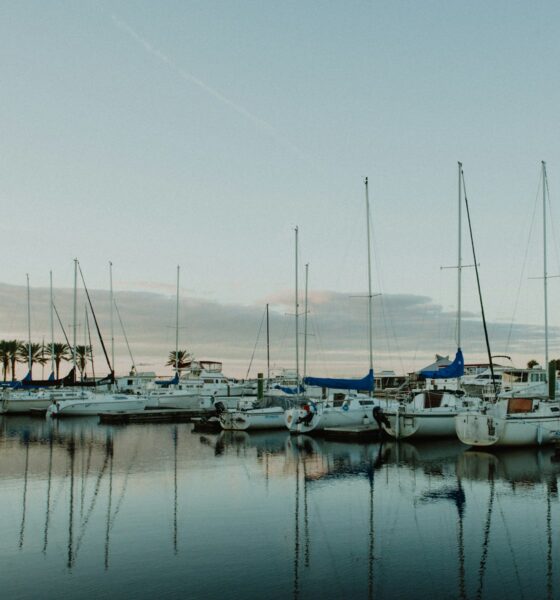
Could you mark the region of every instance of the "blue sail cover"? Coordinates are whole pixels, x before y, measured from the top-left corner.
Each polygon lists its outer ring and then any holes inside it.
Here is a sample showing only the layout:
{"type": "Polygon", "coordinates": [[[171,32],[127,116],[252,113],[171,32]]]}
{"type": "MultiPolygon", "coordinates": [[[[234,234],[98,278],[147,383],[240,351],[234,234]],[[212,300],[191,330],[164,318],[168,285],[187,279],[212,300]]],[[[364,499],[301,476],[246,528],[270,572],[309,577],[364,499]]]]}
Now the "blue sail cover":
{"type": "Polygon", "coordinates": [[[303,386],[299,385],[299,392],[297,387],[289,387],[285,386],[275,385],[273,388],[281,391],[287,394],[296,394],[301,393],[305,391],[303,386]]]}
{"type": "Polygon", "coordinates": [[[361,379],[346,379],[324,378],[307,377],[303,380],[305,384],[315,386],[336,389],[364,391],[374,391],[374,374],[373,370],[370,370],[367,376],[361,379]]]}
{"type": "Polygon", "coordinates": [[[173,378],[174,379],[166,380],[156,380],[153,382],[157,385],[175,385],[179,383],[179,376],[177,372],[173,378]]]}
{"type": "Polygon", "coordinates": [[[458,348],[454,361],[447,366],[434,371],[424,370],[420,372],[421,376],[427,379],[433,379],[456,378],[464,376],[464,360],[462,352],[460,348],[458,348]]]}

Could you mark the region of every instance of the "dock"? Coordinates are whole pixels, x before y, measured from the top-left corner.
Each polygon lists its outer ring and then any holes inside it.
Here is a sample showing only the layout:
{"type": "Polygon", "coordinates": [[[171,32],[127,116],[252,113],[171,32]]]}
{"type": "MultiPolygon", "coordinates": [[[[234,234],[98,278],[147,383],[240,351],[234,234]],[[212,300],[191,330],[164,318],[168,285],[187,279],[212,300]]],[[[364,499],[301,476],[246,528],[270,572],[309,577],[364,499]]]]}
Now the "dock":
{"type": "Polygon", "coordinates": [[[204,411],[189,409],[161,409],[159,410],[147,410],[135,412],[122,412],[100,413],[99,416],[100,423],[107,424],[147,423],[189,422],[194,418],[209,415],[208,411],[204,411]]]}

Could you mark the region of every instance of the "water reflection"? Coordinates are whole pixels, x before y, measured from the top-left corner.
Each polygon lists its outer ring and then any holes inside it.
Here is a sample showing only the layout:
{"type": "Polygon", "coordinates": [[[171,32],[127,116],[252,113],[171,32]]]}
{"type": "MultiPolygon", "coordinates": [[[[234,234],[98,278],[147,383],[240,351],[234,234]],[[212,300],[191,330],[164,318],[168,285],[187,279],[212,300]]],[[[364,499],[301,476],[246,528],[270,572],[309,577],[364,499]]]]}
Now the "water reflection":
{"type": "Polygon", "coordinates": [[[147,599],[155,594],[199,598],[262,598],[264,588],[270,598],[394,598],[511,598],[559,596],[558,544],[552,532],[559,516],[558,483],[560,464],[554,448],[492,452],[471,451],[457,442],[423,443],[341,443],[308,436],[291,436],[286,432],[244,432],[194,433],[190,424],[107,427],[98,425],[96,418],[49,422],[21,417],[0,417],[0,502],[5,514],[0,524],[0,557],[12,567],[0,575],[0,585],[7,596],[34,598],[34,584],[40,581],[47,597],[64,598],[127,594],[147,599]]]}

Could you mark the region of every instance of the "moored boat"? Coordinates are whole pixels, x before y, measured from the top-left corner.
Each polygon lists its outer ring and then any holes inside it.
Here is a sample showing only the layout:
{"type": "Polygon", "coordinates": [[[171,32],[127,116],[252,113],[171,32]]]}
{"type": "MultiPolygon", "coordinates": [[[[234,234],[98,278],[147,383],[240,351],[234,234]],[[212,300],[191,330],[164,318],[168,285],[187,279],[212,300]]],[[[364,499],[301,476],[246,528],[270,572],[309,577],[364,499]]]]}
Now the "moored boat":
{"type": "Polygon", "coordinates": [[[54,417],[96,415],[101,413],[114,412],[133,412],[145,410],[146,404],[146,397],[121,394],[96,394],[89,392],[84,392],[80,397],[66,400],[57,400],[51,403],[47,410],[47,417],[54,417]]]}

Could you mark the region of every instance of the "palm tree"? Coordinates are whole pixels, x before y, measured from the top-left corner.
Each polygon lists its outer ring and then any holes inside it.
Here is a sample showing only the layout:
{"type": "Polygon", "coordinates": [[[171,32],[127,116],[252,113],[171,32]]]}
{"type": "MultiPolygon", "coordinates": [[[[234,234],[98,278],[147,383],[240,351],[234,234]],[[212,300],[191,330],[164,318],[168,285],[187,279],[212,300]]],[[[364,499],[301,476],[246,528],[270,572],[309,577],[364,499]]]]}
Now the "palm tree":
{"type": "Polygon", "coordinates": [[[6,346],[7,342],[4,340],[0,340],[0,361],[2,365],[2,369],[3,381],[5,382],[7,378],[7,374],[9,373],[10,363],[10,356],[7,350],[6,346]]]}
{"type": "Polygon", "coordinates": [[[72,353],[70,347],[65,343],[53,343],[51,349],[51,345],[48,345],[46,349],[48,356],[53,356],[56,370],[56,379],[59,379],[59,373],[61,361],[69,361],[72,357],[72,353]]]}
{"type": "Polygon", "coordinates": [[[527,366],[528,369],[531,369],[539,364],[537,360],[533,359],[532,359],[528,361],[527,366]]]}
{"type": "Polygon", "coordinates": [[[7,352],[8,358],[10,365],[12,377],[12,381],[15,381],[16,377],[16,363],[20,362],[20,358],[19,349],[23,342],[16,340],[9,340],[5,342],[5,351],[7,352]]]}
{"type": "Polygon", "coordinates": [[[175,350],[170,351],[168,359],[166,366],[171,366],[175,369],[179,371],[189,366],[192,359],[192,355],[186,350],[178,350],[177,355],[175,350]],[[177,357],[178,361],[175,361],[177,357]]]}
{"type": "Polygon", "coordinates": [[[24,363],[32,362],[29,366],[30,374],[32,371],[33,363],[44,365],[47,360],[44,354],[44,348],[42,344],[38,343],[20,343],[18,350],[19,362],[24,363]],[[29,352],[29,348],[31,348],[31,352],[29,352]]]}
{"type": "Polygon", "coordinates": [[[92,354],[92,350],[91,346],[87,345],[77,345],[75,349],[76,355],[76,364],[80,372],[81,379],[83,379],[88,360],[91,360],[92,354]]]}

